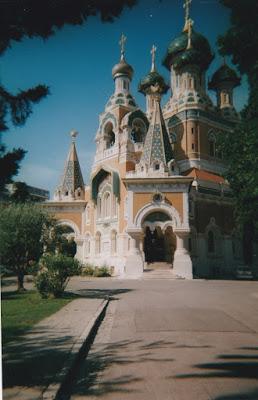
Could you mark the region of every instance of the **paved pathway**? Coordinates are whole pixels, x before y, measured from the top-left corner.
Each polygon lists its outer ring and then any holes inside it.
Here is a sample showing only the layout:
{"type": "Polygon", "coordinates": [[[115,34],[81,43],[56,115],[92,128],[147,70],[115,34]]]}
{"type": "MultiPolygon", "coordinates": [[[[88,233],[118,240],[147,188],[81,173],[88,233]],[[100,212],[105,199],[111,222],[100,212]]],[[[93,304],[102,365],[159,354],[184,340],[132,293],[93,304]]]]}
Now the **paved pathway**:
{"type": "Polygon", "coordinates": [[[59,383],[60,378],[58,375],[71,356],[71,352],[74,347],[101,305],[103,301],[103,296],[98,296],[98,298],[83,298],[77,299],[68,304],[56,313],[37,324],[31,331],[18,341],[12,342],[3,349],[3,359],[4,363],[3,374],[3,383],[4,387],[3,394],[4,399],[27,400],[31,400],[42,399],[42,393],[50,383],[52,384],[59,383]]]}
{"type": "Polygon", "coordinates": [[[86,361],[82,366],[76,384],[72,387],[71,400],[198,400],[258,400],[258,282],[165,280],[117,281],[112,280],[89,282],[76,279],[70,284],[80,292],[95,295],[112,294],[114,299],[108,307],[107,313],[86,361]]]}

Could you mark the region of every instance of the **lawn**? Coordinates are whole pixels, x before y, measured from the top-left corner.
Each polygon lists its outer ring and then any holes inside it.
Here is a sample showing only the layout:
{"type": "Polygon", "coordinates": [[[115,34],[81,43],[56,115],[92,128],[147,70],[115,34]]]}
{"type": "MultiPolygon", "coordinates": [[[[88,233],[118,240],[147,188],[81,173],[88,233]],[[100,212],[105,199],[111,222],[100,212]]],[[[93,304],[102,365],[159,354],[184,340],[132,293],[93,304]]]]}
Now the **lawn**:
{"type": "Polygon", "coordinates": [[[74,298],[73,296],[66,296],[65,298],[55,299],[42,299],[37,292],[31,290],[25,292],[19,293],[15,291],[2,293],[1,305],[2,309],[2,337],[3,345],[5,345],[12,340],[23,334],[34,325],[41,320],[56,312],[74,298]]]}

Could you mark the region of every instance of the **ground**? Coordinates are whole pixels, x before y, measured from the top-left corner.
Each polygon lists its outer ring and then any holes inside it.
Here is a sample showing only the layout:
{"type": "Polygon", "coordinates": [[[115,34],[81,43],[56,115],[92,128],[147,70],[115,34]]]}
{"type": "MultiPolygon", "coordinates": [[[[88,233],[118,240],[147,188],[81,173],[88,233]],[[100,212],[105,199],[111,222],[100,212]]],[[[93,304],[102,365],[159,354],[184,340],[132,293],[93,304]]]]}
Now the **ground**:
{"type": "MultiPolygon", "coordinates": [[[[237,281],[185,280],[175,279],[165,271],[146,272],[142,280],[120,280],[112,278],[99,278],[73,277],[68,286],[68,291],[74,291],[83,296],[72,302],[57,313],[36,325],[34,331],[4,349],[4,355],[8,362],[8,367],[4,372],[6,387],[4,394],[4,399],[13,399],[34,400],[42,398],[41,387],[52,382],[56,378],[52,368],[59,362],[59,367],[65,363],[69,349],[74,344],[72,337],[78,338],[94,314],[99,303],[105,298],[110,297],[110,302],[87,358],[83,362],[66,389],[64,399],[79,400],[131,400],[258,400],[258,347],[257,343],[258,323],[258,284],[254,281],[237,281]],[[28,371],[36,362],[40,364],[32,375],[28,371]],[[17,350],[17,345],[23,352],[23,357],[17,350]]],[[[26,283],[28,289],[33,283],[26,283]]]]}
{"type": "Polygon", "coordinates": [[[82,294],[86,292],[93,297],[112,296],[113,300],[110,304],[87,360],[82,366],[72,390],[71,400],[94,399],[174,400],[219,400],[258,399],[258,348],[257,344],[258,322],[258,282],[223,281],[155,279],[131,281],[110,280],[84,281],[80,278],[74,278],[69,286],[82,294]]]}

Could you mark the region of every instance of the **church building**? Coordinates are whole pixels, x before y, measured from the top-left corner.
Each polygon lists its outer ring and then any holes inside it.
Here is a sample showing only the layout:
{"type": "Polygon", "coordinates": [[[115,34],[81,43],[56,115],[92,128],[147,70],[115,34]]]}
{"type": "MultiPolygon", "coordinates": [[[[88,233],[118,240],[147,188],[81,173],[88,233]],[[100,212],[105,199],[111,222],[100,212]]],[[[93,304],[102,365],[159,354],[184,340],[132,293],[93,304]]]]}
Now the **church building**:
{"type": "Polygon", "coordinates": [[[233,273],[241,255],[239,241],[233,218],[232,195],[228,184],[222,176],[226,166],[223,156],[215,149],[218,133],[233,133],[234,126],[240,120],[233,103],[233,90],[241,82],[235,72],[224,62],[206,85],[206,72],[214,57],[207,39],[193,29],[193,22],[189,15],[190,0],[185,0],[185,22],[182,32],[169,44],[163,63],[170,73],[169,86],[157,70],[155,63],[155,45],[150,52],[152,57],[150,72],[139,82],[139,92],[146,97],[146,110],[140,110],[130,89],[134,70],[125,57],[125,36],[120,37],[121,54],[119,62],[112,69],[114,90],[99,118],[99,126],[95,137],[96,149],[89,185],[84,184],[75,144],[77,132],[71,131],[72,141],[62,179],[55,192],[53,200],[45,203],[45,207],[57,218],[60,224],[67,225],[72,229],[77,248],[76,257],[84,263],[99,266],[105,265],[112,268],[114,275],[131,278],[141,277],[147,267],[157,262],[169,265],[168,272],[182,278],[225,276],[233,273]],[[170,95],[168,102],[161,108],[161,98],[169,89],[170,95]],[[207,89],[216,91],[217,103],[213,104],[207,89]]]}

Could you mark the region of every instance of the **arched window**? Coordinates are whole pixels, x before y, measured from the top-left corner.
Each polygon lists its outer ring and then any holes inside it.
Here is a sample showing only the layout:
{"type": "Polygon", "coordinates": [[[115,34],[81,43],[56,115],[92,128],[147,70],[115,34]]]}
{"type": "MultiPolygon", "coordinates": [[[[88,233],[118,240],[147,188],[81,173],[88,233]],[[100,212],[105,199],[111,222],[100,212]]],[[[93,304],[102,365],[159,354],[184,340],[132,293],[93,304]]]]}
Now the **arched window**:
{"type": "Polygon", "coordinates": [[[117,216],[118,208],[117,198],[113,195],[113,201],[112,203],[113,207],[112,211],[112,215],[115,217],[117,216]]]}
{"type": "Polygon", "coordinates": [[[86,208],[85,213],[85,220],[86,224],[90,224],[90,207],[89,204],[86,208]]]}
{"type": "Polygon", "coordinates": [[[95,242],[95,254],[97,255],[101,253],[101,233],[99,232],[96,233],[95,242]]]}
{"type": "Polygon", "coordinates": [[[213,231],[209,231],[208,234],[208,243],[207,241],[208,247],[208,253],[215,253],[215,240],[214,233],[213,231]]]}
{"type": "Polygon", "coordinates": [[[90,255],[90,237],[88,233],[86,236],[85,250],[86,256],[90,255]]]}
{"type": "Polygon", "coordinates": [[[103,198],[103,218],[109,218],[111,215],[111,196],[110,192],[105,192],[103,198]]]}
{"type": "Polygon", "coordinates": [[[132,126],[131,139],[132,139],[134,143],[141,143],[145,140],[144,139],[146,132],[146,126],[144,122],[141,119],[137,118],[133,120],[132,126]]]}
{"type": "Polygon", "coordinates": [[[107,122],[104,129],[104,136],[106,144],[106,149],[108,149],[115,145],[115,133],[113,131],[113,124],[111,122],[107,122]]]}
{"type": "Polygon", "coordinates": [[[97,201],[97,219],[100,219],[101,218],[102,206],[101,202],[101,198],[102,197],[98,196],[97,201]]]}
{"type": "Polygon", "coordinates": [[[116,231],[112,231],[111,234],[111,254],[115,254],[117,251],[117,233],[116,231]]]}

